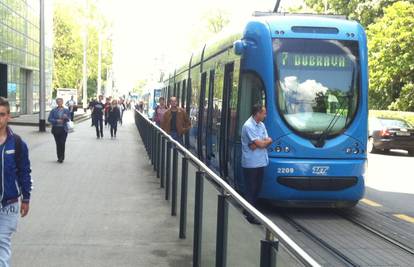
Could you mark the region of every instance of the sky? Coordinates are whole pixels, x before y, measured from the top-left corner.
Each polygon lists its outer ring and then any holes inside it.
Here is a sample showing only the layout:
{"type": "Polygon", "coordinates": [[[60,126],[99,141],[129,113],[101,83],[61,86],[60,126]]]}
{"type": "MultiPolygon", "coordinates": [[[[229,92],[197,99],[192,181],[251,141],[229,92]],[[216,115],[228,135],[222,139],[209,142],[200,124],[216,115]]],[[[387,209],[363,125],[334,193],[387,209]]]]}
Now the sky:
{"type": "MultiPolygon", "coordinates": [[[[228,13],[231,23],[249,16],[255,11],[268,11],[274,8],[276,0],[257,0],[253,1],[243,0],[177,0],[173,1],[167,0],[149,0],[145,1],[129,0],[98,0],[104,12],[114,21],[114,25],[112,37],[113,41],[114,64],[113,68],[119,89],[126,92],[131,90],[138,80],[159,79],[161,69],[170,69],[181,62],[187,62],[191,55],[191,42],[200,42],[200,49],[204,40],[206,28],[206,17],[209,12],[214,12],[218,9],[228,13]]],[[[285,9],[289,6],[301,4],[302,0],[282,0],[281,7],[285,9]]]]}

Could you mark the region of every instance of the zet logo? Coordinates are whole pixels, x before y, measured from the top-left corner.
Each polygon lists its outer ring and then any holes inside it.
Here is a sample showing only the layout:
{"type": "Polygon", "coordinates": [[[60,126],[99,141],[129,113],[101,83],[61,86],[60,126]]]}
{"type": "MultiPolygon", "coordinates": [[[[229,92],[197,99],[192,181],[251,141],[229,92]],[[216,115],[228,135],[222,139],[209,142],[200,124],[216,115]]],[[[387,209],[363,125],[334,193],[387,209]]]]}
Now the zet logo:
{"type": "Polygon", "coordinates": [[[328,171],[330,167],[328,166],[314,166],[312,169],[312,173],[319,176],[324,176],[328,175],[328,171]]]}

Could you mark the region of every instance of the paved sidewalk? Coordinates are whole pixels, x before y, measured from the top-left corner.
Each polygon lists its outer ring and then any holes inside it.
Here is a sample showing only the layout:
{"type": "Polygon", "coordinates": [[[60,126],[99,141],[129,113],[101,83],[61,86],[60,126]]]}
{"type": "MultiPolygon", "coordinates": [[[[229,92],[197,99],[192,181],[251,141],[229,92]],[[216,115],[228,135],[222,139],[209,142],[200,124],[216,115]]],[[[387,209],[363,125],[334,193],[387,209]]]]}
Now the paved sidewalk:
{"type": "Polygon", "coordinates": [[[88,121],[76,125],[75,132],[68,136],[66,156],[63,164],[57,163],[54,140],[50,133],[38,133],[36,127],[11,126],[19,134],[29,143],[33,174],[34,188],[29,216],[20,220],[17,233],[13,236],[13,253],[12,264],[17,267],[34,266],[170,266],[184,267],[191,265],[192,247],[188,240],[178,240],[178,219],[170,216],[170,207],[164,199],[158,181],[155,177],[134,124],[132,112],[127,112],[124,118],[124,125],[118,128],[118,138],[112,141],[109,136],[109,129],[105,128],[104,139],[96,139],[95,130],[88,121]]]}

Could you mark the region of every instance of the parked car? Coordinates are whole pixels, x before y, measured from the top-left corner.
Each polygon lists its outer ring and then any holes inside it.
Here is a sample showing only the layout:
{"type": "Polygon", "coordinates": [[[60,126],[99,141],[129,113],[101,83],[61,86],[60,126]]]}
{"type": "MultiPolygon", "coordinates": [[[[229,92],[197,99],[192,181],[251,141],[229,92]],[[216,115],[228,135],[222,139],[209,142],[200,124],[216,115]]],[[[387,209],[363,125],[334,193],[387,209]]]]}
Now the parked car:
{"type": "Polygon", "coordinates": [[[391,149],[398,149],[407,150],[410,156],[414,156],[414,127],[407,122],[401,119],[397,119],[381,118],[370,117],[369,120],[368,147],[368,152],[373,153],[377,152],[380,150],[387,152],[391,149]]]}

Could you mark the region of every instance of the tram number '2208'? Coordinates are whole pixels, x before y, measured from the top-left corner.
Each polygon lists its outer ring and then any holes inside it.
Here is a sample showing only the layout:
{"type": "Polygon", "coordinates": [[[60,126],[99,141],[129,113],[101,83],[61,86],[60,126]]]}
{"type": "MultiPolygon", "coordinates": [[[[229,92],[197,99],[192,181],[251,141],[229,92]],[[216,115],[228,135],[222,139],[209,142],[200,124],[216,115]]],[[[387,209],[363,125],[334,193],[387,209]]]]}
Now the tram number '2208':
{"type": "Polygon", "coordinates": [[[282,174],[290,174],[294,173],[294,168],[277,168],[277,173],[282,174]]]}

